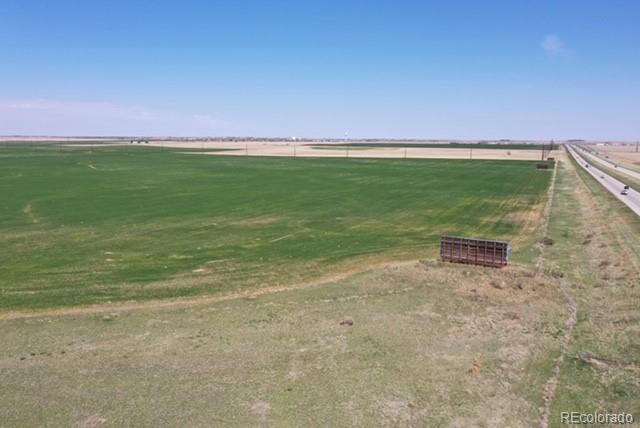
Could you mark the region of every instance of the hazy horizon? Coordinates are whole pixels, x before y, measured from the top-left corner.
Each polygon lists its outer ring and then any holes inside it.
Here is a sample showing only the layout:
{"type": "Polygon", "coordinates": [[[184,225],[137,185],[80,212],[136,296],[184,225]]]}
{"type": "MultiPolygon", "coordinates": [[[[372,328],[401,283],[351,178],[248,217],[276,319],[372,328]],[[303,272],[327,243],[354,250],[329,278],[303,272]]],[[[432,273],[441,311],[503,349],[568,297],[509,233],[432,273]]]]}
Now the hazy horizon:
{"type": "Polygon", "coordinates": [[[579,138],[557,139],[535,139],[527,138],[521,139],[499,138],[469,138],[465,139],[451,138],[411,138],[377,137],[348,138],[332,137],[307,137],[303,136],[295,137],[273,135],[269,136],[261,135],[254,136],[244,135],[214,135],[192,136],[158,135],[48,135],[44,134],[38,135],[30,135],[20,134],[8,135],[0,135],[0,141],[6,141],[11,142],[11,138],[17,141],[27,141],[31,138],[35,141],[53,141],[66,139],[71,140],[127,140],[146,139],[158,141],[175,139],[199,141],[206,140],[234,140],[238,141],[249,140],[258,141],[262,140],[311,142],[316,141],[329,141],[333,142],[346,141],[373,141],[422,142],[445,143],[469,142],[478,143],[531,143],[536,144],[553,142],[558,143],[613,143],[636,144],[640,140],[600,139],[583,139],[579,138]]]}

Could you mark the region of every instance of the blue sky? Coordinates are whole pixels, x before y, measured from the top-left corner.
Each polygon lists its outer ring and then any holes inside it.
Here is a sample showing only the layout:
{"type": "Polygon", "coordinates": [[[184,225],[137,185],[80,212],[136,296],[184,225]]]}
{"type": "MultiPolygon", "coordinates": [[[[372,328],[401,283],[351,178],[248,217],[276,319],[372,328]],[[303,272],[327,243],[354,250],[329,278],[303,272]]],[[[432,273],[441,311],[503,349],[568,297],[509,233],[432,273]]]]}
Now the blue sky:
{"type": "Polygon", "coordinates": [[[394,138],[639,139],[640,130],[640,2],[634,0],[374,1],[145,1],[67,1],[3,0],[0,4],[0,134],[67,135],[133,135],[218,136],[231,135],[321,137],[389,137],[394,138]]]}

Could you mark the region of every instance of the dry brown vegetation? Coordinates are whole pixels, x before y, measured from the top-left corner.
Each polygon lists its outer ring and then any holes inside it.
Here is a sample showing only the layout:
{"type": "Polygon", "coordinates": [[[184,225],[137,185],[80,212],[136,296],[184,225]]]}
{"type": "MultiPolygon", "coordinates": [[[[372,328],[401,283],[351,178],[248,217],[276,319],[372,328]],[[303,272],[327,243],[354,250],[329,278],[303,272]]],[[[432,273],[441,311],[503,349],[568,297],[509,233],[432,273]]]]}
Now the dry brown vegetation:
{"type": "Polygon", "coordinates": [[[0,401],[7,404],[3,417],[12,425],[35,426],[46,420],[55,426],[99,420],[114,426],[125,424],[146,425],[206,425],[214,421],[227,425],[247,426],[267,422],[277,425],[319,424],[331,420],[333,425],[413,425],[448,423],[458,427],[487,423],[504,426],[537,417],[540,390],[546,378],[532,374],[531,367],[544,366],[549,354],[556,353],[564,308],[558,295],[557,278],[536,275],[530,268],[516,267],[498,270],[424,261],[375,269],[329,284],[176,309],[155,309],[17,319],[3,322],[4,349],[0,359],[0,368],[6,387],[0,394],[0,401]]]}
{"type": "Polygon", "coordinates": [[[635,143],[626,143],[628,144],[607,145],[603,146],[593,145],[588,146],[610,161],[618,163],[631,169],[636,171],[640,170],[640,152],[637,152],[635,143]]]}

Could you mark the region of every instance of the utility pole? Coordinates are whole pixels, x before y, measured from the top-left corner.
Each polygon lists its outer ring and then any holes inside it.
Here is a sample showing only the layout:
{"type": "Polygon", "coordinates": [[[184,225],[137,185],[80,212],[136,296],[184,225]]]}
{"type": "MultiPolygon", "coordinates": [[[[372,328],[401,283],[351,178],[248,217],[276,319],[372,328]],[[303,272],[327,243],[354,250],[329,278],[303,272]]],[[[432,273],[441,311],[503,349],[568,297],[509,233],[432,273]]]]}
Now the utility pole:
{"type": "Polygon", "coordinates": [[[639,141],[636,141],[636,154],[639,150],[639,141]]]}

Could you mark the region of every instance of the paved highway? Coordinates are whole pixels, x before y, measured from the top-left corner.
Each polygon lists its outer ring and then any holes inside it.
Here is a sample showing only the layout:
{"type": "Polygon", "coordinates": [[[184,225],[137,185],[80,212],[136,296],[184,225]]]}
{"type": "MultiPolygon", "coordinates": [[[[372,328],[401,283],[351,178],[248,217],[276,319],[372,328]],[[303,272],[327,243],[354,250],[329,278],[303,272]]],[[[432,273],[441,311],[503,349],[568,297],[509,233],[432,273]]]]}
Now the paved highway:
{"type": "Polygon", "coordinates": [[[567,150],[577,161],[579,165],[599,182],[618,199],[630,208],[636,215],[640,216],[640,192],[634,190],[630,188],[627,195],[621,195],[621,192],[625,184],[618,180],[610,176],[588,162],[579,154],[578,154],[573,146],[567,146],[567,150]]]}
{"type": "Polygon", "coordinates": [[[614,168],[621,173],[629,175],[629,176],[640,180],[640,173],[637,172],[614,163],[608,160],[603,159],[596,155],[592,154],[580,147],[574,147],[578,152],[586,158],[594,162],[599,163],[605,166],[610,168],[614,168]]]}

